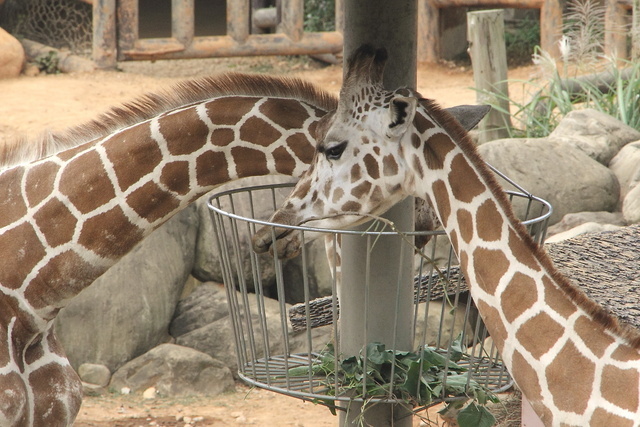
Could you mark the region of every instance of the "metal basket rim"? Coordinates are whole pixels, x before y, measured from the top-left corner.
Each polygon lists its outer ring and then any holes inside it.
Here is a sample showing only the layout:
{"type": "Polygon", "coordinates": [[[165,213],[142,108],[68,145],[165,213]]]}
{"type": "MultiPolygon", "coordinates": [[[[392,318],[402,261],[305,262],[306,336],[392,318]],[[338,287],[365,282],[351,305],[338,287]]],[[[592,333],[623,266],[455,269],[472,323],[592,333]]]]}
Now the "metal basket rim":
{"type": "MultiPolygon", "coordinates": [[[[334,229],[327,229],[323,228],[298,225],[288,225],[276,223],[264,220],[259,220],[228,212],[213,205],[212,201],[228,195],[259,190],[267,190],[291,187],[295,187],[296,183],[284,183],[268,184],[240,187],[223,191],[212,195],[208,198],[207,203],[208,208],[218,214],[234,219],[264,226],[268,226],[308,232],[329,233],[364,236],[366,235],[385,236],[390,236],[397,235],[399,231],[334,229]]],[[[539,202],[546,208],[546,212],[533,218],[521,221],[524,226],[543,222],[551,216],[553,212],[552,205],[547,201],[530,193],[510,190],[504,190],[507,195],[514,197],[520,197],[539,202]]],[[[400,231],[400,233],[410,236],[437,235],[445,235],[445,230],[434,230],[432,231],[400,231]]]]}

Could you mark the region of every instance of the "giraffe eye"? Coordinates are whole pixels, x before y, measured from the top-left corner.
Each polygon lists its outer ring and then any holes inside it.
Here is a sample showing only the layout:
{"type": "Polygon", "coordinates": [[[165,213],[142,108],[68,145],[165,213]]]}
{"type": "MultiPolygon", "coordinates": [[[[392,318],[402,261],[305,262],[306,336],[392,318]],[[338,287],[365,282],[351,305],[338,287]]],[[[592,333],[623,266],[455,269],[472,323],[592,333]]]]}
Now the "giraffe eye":
{"type": "Polygon", "coordinates": [[[346,147],[348,141],[344,141],[332,147],[328,148],[324,151],[325,155],[328,160],[339,160],[344,151],[346,147]]]}

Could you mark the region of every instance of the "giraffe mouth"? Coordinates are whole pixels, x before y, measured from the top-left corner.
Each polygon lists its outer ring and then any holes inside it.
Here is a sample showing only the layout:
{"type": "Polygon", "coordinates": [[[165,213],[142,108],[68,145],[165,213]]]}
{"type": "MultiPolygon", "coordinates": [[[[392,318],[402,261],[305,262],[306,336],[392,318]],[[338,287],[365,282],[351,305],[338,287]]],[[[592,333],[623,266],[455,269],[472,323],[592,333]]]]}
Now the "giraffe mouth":
{"type": "Polygon", "coordinates": [[[257,253],[265,253],[271,250],[274,244],[291,234],[292,229],[265,226],[257,231],[252,238],[252,244],[253,250],[257,253]]]}

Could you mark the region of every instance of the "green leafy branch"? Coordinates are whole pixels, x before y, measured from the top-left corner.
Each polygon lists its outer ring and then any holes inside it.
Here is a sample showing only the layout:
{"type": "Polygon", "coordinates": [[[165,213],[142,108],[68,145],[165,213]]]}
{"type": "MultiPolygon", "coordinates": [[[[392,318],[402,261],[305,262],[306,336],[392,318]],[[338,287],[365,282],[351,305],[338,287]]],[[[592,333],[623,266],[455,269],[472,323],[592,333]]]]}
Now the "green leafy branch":
{"type": "Polygon", "coordinates": [[[466,368],[456,363],[463,357],[462,334],[452,342],[448,353],[450,357],[445,357],[433,348],[425,346],[415,352],[386,349],[385,345],[380,343],[371,343],[366,345],[359,355],[346,358],[338,362],[336,372],[336,359],[333,346],[329,344],[325,350],[321,352],[311,366],[300,366],[289,369],[288,374],[293,377],[307,376],[311,373],[315,377],[322,376],[329,396],[349,395],[353,398],[361,398],[367,402],[373,402],[377,399],[388,399],[402,402],[413,407],[425,407],[447,398],[460,398],[449,404],[461,409],[456,417],[460,427],[489,427],[495,423],[495,419],[485,406],[489,402],[498,403],[498,397],[469,377],[466,368]],[[470,399],[471,403],[462,408],[470,399]]]}

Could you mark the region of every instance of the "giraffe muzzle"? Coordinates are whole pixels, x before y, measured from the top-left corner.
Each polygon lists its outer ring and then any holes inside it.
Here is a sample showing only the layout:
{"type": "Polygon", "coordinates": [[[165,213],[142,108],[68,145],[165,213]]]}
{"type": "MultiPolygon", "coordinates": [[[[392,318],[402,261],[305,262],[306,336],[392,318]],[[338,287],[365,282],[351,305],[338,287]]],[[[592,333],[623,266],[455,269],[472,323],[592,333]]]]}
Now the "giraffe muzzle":
{"type": "Polygon", "coordinates": [[[299,240],[296,233],[291,233],[294,230],[269,226],[264,226],[255,233],[252,238],[252,244],[253,250],[257,253],[263,253],[270,252],[272,255],[275,251],[279,258],[284,259],[292,258],[298,255],[301,251],[299,240]]]}

